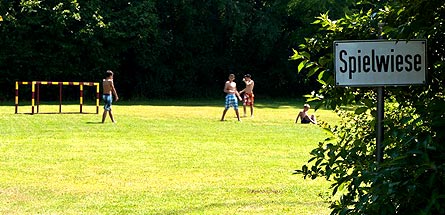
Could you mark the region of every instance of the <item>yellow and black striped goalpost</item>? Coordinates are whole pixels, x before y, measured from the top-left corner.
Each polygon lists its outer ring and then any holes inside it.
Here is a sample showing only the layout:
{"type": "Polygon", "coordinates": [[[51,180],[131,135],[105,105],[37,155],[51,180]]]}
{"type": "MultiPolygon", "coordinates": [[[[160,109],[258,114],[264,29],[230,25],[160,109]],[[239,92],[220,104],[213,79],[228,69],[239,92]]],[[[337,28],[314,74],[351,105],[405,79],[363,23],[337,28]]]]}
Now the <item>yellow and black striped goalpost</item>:
{"type": "Polygon", "coordinates": [[[32,94],[31,105],[31,114],[35,114],[35,106],[36,108],[36,113],[39,113],[40,94],[39,90],[41,85],[59,85],[59,113],[62,113],[62,85],[68,85],[79,86],[80,94],[80,113],[83,113],[83,86],[91,86],[96,87],[96,114],[100,113],[99,112],[99,82],[68,82],[46,81],[16,81],[15,88],[15,113],[18,114],[19,98],[19,85],[31,85],[32,94]]]}

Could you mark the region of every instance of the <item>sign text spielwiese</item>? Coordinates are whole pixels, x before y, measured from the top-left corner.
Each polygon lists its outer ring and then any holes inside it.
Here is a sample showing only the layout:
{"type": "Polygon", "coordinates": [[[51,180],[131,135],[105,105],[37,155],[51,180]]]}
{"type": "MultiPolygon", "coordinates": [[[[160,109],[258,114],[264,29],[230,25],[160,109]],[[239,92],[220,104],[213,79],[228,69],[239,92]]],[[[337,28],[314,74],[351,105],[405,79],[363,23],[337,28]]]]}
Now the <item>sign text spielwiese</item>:
{"type": "Polygon", "coordinates": [[[426,54],[426,40],[397,41],[366,40],[362,41],[334,41],[335,78],[337,86],[386,86],[407,85],[426,84],[427,63],[426,54]]]}

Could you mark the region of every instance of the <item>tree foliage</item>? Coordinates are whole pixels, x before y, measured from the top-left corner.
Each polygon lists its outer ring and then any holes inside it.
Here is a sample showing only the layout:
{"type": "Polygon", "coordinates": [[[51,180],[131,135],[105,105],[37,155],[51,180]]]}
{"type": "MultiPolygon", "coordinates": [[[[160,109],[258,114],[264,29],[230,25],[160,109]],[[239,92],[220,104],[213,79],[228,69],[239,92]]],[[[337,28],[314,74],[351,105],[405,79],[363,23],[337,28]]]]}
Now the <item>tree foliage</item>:
{"type": "Polygon", "coordinates": [[[14,81],[40,80],[67,81],[97,81],[101,79],[105,70],[110,69],[116,71],[116,84],[122,98],[214,97],[222,95],[222,86],[229,73],[234,73],[239,76],[250,72],[257,83],[256,92],[264,96],[297,96],[311,91],[318,87],[314,81],[294,72],[295,66],[288,59],[294,38],[309,34],[314,28],[306,23],[313,16],[325,10],[334,8],[338,16],[347,5],[347,0],[338,5],[335,1],[267,0],[205,0],[184,1],[180,0],[136,1],[62,0],[58,1],[40,0],[23,0],[19,1],[3,0],[0,6],[0,99],[13,97],[14,81]],[[311,7],[314,2],[320,3],[324,7],[311,7]]]}
{"type": "Polygon", "coordinates": [[[332,135],[311,152],[312,159],[297,172],[309,178],[324,177],[332,181],[333,194],[331,200],[332,214],[445,214],[445,148],[442,144],[445,140],[445,99],[444,90],[445,73],[444,68],[445,56],[444,41],[445,27],[443,22],[445,14],[445,2],[428,0],[403,1],[361,1],[358,10],[352,12],[339,19],[331,20],[327,14],[320,15],[314,23],[319,27],[319,32],[308,39],[294,51],[292,58],[299,63],[299,71],[309,76],[315,76],[323,86],[318,94],[323,96],[311,98],[337,110],[344,120],[342,124],[334,126],[325,124],[322,126],[332,135]],[[429,82],[426,86],[392,87],[385,87],[385,114],[384,127],[385,135],[383,143],[385,151],[384,161],[377,164],[375,152],[376,94],[372,88],[334,88],[332,45],[334,40],[347,39],[377,39],[379,34],[379,23],[384,23],[382,34],[384,39],[428,39],[428,58],[429,82]],[[357,107],[354,112],[341,110],[343,105],[353,105],[357,107]]]}

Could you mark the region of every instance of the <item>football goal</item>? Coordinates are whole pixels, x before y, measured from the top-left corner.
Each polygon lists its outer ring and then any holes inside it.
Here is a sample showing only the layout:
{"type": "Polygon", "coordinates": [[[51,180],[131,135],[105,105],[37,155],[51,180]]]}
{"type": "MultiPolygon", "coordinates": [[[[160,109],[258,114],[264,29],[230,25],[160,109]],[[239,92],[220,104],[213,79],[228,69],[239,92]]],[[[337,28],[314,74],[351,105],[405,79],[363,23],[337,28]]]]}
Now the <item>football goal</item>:
{"type": "Polygon", "coordinates": [[[18,114],[19,100],[19,85],[31,85],[31,114],[39,113],[40,97],[40,85],[50,85],[59,86],[59,113],[62,113],[62,86],[66,85],[67,86],[79,86],[80,104],[80,109],[79,113],[83,113],[83,105],[84,101],[83,96],[84,90],[84,86],[96,87],[96,114],[100,113],[99,112],[99,82],[68,82],[46,81],[17,81],[15,85],[15,113],[18,114]]]}

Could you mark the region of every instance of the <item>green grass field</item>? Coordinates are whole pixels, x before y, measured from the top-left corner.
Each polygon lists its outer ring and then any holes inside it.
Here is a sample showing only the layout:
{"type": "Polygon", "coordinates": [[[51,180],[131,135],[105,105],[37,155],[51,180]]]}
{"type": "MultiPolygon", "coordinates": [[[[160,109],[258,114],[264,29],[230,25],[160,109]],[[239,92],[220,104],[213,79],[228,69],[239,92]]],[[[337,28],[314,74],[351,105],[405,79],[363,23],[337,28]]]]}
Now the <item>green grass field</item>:
{"type": "MultiPolygon", "coordinates": [[[[105,124],[101,123],[102,106],[99,114],[14,114],[14,106],[6,105],[0,106],[0,214],[295,214],[302,215],[329,214],[328,204],[322,196],[329,192],[329,184],[322,180],[304,180],[301,175],[292,175],[293,171],[307,162],[310,150],[327,136],[322,129],[314,125],[295,124],[294,120],[302,104],[288,101],[257,101],[255,118],[243,118],[241,123],[237,122],[233,109],[228,110],[225,122],[219,121],[223,110],[223,101],[154,101],[139,105],[115,102],[113,110],[117,124],[112,124],[108,117],[105,124]]],[[[332,111],[318,110],[316,114],[319,120],[336,121],[336,115],[332,111]]],[[[58,112],[58,105],[42,105],[39,112],[58,112]]],[[[78,111],[78,105],[67,105],[62,107],[64,112],[78,111]]],[[[30,106],[20,106],[19,112],[30,112],[30,106]]],[[[84,107],[84,111],[95,112],[95,107],[84,107]]]]}

